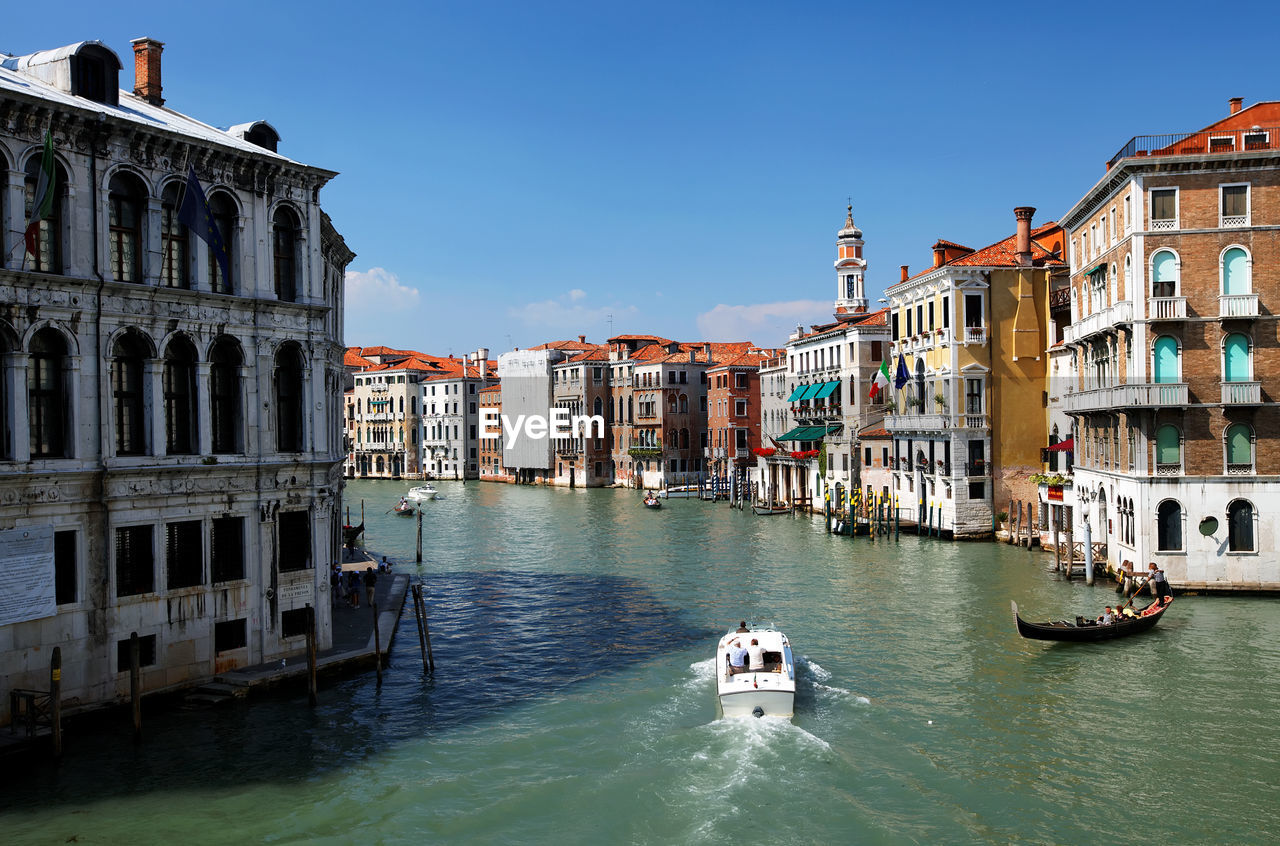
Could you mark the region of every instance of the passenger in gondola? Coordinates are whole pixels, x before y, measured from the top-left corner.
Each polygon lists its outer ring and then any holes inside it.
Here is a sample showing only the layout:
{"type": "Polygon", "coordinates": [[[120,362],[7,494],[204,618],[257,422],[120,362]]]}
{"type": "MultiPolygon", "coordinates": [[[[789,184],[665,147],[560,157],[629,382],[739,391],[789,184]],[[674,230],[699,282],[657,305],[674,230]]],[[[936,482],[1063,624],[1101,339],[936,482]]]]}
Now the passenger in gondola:
{"type": "Polygon", "coordinates": [[[1102,625],[1108,625],[1116,622],[1112,607],[1110,605],[1106,606],[1103,614],[1098,619],[1098,623],[1102,625]]]}
{"type": "Polygon", "coordinates": [[[1130,605],[1125,605],[1121,611],[1120,616],[1126,619],[1137,618],[1137,614],[1130,605]]]}

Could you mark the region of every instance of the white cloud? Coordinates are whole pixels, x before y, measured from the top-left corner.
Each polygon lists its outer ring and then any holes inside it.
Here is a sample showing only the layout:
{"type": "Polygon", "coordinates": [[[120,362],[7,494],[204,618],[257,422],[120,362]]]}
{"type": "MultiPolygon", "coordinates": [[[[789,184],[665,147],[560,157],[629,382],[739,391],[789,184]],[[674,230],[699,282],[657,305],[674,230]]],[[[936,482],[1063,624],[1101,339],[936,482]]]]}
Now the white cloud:
{"type": "Polygon", "coordinates": [[[386,315],[397,310],[417,309],[420,301],[419,289],[402,284],[396,274],[379,267],[374,267],[367,271],[348,271],[345,276],[345,303],[348,314],[362,312],[386,315]]]}
{"type": "Polygon", "coordinates": [[[698,314],[697,325],[702,339],[723,341],[749,340],[761,346],[779,347],[784,345],[789,335],[794,332],[797,325],[808,326],[812,324],[831,322],[833,307],[830,301],[814,300],[794,300],[781,302],[746,305],[717,304],[712,310],[698,314]]]}
{"type": "Polygon", "coordinates": [[[622,316],[637,313],[635,305],[610,305],[591,307],[584,303],[586,293],[580,289],[574,289],[559,297],[508,308],[507,315],[527,326],[552,332],[566,331],[570,334],[590,333],[608,321],[611,315],[616,322],[622,316]]]}

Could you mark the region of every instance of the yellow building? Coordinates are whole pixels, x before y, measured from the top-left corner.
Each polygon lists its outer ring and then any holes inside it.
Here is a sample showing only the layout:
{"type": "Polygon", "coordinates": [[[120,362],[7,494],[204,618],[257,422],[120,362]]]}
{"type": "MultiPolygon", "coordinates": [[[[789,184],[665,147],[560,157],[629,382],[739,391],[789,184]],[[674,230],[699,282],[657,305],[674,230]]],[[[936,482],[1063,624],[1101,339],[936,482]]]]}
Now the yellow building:
{"type": "Polygon", "coordinates": [[[1050,278],[1068,272],[1062,259],[1062,230],[1053,222],[1031,229],[1032,207],[1016,208],[1017,233],[978,251],[943,240],[933,244],[934,266],[912,278],[903,265],[901,281],[888,289],[892,345],[891,381],[885,425],[893,439],[890,468],[903,519],[929,522],[956,537],[983,537],[993,533],[996,513],[1007,510],[1008,501],[1035,502],[1036,488],[1029,476],[1042,470],[1041,448],[1045,446],[1048,346],[1056,341],[1049,311],[1050,278]]]}

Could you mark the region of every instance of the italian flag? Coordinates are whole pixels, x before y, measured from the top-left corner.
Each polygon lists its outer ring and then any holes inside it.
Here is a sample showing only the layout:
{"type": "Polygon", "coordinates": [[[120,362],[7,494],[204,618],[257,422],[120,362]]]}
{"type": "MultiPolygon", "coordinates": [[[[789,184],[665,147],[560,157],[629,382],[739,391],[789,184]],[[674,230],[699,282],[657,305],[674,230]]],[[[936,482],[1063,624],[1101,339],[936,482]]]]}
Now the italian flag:
{"type": "Polygon", "coordinates": [[[27,222],[25,237],[27,252],[32,255],[36,255],[36,237],[40,221],[51,216],[55,192],[54,177],[54,157],[51,133],[47,131],[45,138],[40,170],[33,198],[30,216],[27,222]]]}
{"type": "Polygon", "coordinates": [[[870,400],[876,400],[882,391],[888,388],[890,382],[890,378],[887,361],[882,361],[881,367],[875,374],[869,396],[870,400]]]}

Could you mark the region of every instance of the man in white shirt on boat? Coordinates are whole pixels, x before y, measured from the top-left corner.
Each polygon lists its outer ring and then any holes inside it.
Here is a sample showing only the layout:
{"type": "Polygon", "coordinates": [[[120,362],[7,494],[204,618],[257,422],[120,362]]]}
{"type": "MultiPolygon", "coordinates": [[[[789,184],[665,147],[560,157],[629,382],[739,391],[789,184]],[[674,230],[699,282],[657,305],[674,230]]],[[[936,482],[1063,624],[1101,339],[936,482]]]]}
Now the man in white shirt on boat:
{"type": "Polygon", "coordinates": [[[764,649],[759,644],[758,639],[752,638],[750,642],[751,644],[746,650],[749,657],[749,662],[748,669],[753,672],[758,671],[763,671],[764,667],[764,649]]]}
{"type": "Polygon", "coordinates": [[[740,639],[735,639],[732,643],[729,650],[730,658],[730,674],[736,674],[746,671],[746,661],[748,654],[748,650],[742,647],[740,639]]]}

